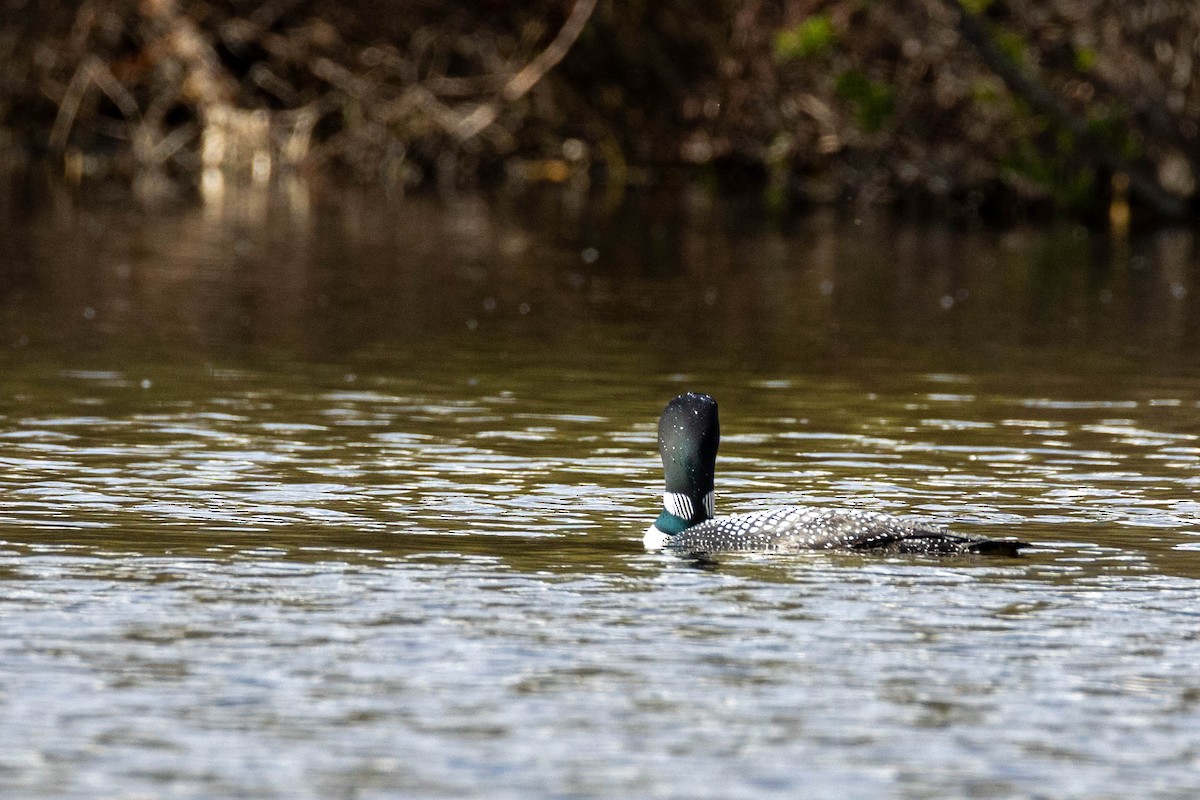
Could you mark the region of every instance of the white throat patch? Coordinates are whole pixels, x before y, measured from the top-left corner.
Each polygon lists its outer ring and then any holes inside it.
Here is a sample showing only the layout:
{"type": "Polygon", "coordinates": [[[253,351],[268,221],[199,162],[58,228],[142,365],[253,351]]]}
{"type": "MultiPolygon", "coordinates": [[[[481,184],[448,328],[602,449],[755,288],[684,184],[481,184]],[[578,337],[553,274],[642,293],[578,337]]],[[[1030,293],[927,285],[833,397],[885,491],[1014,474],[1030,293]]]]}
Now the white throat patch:
{"type": "Polygon", "coordinates": [[[669,535],[659,530],[655,525],[651,525],[647,530],[644,536],[643,542],[646,549],[655,551],[664,549],[669,539],[669,535]]]}

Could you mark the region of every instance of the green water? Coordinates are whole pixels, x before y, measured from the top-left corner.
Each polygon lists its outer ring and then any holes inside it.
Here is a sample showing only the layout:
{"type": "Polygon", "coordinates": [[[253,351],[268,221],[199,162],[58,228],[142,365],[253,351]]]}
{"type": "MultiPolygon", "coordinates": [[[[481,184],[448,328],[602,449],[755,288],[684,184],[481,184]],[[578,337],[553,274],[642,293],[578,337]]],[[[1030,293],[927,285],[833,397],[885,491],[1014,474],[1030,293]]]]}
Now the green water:
{"type": "Polygon", "coordinates": [[[835,214],[770,224],[753,207],[686,197],[645,197],[614,211],[555,200],[396,201],[356,191],[242,197],[224,207],[152,212],[13,186],[0,195],[0,370],[0,795],[18,797],[1179,797],[1200,792],[1200,619],[1196,332],[1195,239],[1169,230],[1115,243],[1076,229],[971,232],[835,214]],[[712,392],[723,408],[718,512],[803,502],[920,514],[974,534],[1017,535],[1037,546],[1023,559],[905,559],[826,554],[691,561],[641,550],[662,491],[653,437],[661,405],[685,388],[712,392]]]}

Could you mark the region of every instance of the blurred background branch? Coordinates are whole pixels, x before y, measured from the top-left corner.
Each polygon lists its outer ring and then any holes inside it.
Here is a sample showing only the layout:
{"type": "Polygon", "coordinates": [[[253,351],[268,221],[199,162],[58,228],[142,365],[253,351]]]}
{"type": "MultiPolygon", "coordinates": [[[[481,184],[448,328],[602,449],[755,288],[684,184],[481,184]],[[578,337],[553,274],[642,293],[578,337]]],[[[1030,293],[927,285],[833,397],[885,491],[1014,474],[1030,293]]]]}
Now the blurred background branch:
{"type": "Polygon", "coordinates": [[[213,169],[238,179],[266,180],[279,169],[331,173],[408,188],[432,185],[453,192],[511,180],[660,182],[677,173],[703,176],[719,187],[760,191],[780,209],[828,202],[891,203],[958,217],[1012,218],[1058,211],[1102,220],[1127,199],[1135,214],[1179,218],[1195,212],[1200,155],[1200,5],[1166,0],[1131,5],[1112,0],[919,0],[899,5],[850,0],[664,0],[656,3],[544,0],[523,4],[437,0],[399,4],[370,0],[88,0],[76,6],[0,0],[0,149],[6,161],[61,163],[74,180],[115,179],[188,189],[213,169]]]}

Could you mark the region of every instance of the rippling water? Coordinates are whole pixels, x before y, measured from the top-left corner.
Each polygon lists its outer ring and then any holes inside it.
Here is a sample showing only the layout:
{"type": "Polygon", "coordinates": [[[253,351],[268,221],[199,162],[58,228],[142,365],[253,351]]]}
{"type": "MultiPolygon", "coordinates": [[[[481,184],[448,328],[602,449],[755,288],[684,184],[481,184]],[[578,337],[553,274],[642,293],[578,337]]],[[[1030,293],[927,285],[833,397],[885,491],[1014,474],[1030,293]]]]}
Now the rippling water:
{"type": "Polygon", "coordinates": [[[861,224],[711,229],[720,208],[638,218],[414,204],[318,208],[251,226],[245,210],[142,217],[70,206],[54,215],[10,209],[4,233],[18,255],[0,269],[3,392],[0,396],[0,794],[17,797],[973,797],[1186,798],[1200,793],[1200,534],[1199,379],[1192,368],[1191,242],[1175,233],[1103,248],[1076,231],[1011,234],[860,230],[861,224]],[[973,533],[1020,536],[1037,546],[1022,559],[869,558],[832,554],[687,560],[640,550],[661,490],[654,436],[660,406],[681,389],[710,390],[723,405],[718,510],[803,502],[921,514],[973,533]]]}

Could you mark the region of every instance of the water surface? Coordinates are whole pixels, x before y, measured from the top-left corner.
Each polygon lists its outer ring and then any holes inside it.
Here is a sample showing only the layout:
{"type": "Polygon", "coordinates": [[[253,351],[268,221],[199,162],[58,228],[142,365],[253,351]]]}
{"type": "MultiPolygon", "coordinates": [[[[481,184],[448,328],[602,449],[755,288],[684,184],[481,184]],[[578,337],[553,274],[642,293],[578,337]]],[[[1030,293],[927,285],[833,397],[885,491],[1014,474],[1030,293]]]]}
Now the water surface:
{"type": "Polygon", "coordinates": [[[974,797],[1185,798],[1200,792],[1200,553],[1195,488],[1200,481],[1193,238],[1176,230],[1113,243],[1081,230],[958,231],[846,216],[767,224],[749,207],[655,198],[614,210],[505,198],[439,204],[361,195],[244,198],[225,207],[149,213],[9,187],[0,231],[9,246],[0,277],[0,794],[24,797],[974,797]],[[920,514],[975,534],[1018,535],[1038,546],[1022,559],[867,558],[835,554],[689,560],[640,550],[662,490],[654,443],[657,412],[683,389],[709,390],[723,407],[718,510],[801,502],[920,514]]]}

